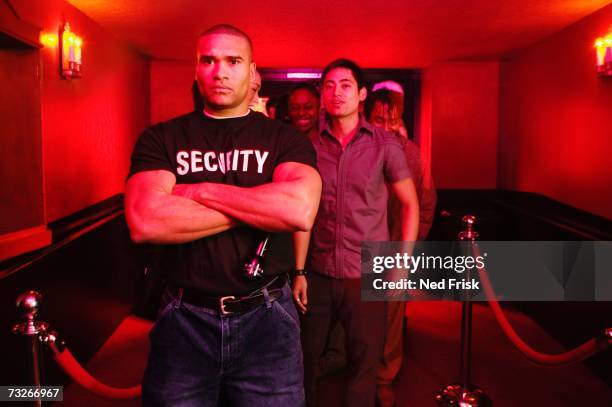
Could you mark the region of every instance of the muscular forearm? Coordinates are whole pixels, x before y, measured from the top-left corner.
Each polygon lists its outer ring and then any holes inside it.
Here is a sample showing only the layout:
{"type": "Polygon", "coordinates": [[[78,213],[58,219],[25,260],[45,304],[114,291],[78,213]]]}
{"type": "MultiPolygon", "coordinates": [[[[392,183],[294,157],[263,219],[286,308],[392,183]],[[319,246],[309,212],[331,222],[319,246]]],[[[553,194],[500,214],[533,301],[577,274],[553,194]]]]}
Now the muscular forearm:
{"type": "Polygon", "coordinates": [[[132,238],[135,242],[167,244],[188,242],[225,231],[236,225],[238,222],[225,214],[202,205],[184,197],[171,195],[172,178],[165,174],[154,173],[150,174],[143,173],[135,175],[127,184],[125,201],[126,217],[132,238]]]}
{"type": "Polygon", "coordinates": [[[215,183],[204,183],[188,185],[177,185],[173,193],[185,196],[247,224],[260,229],[273,232],[284,231],[308,231],[312,226],[319,204],[321,189],[321,181],[317,172],[312,168],[301,164],[291,163],[284,163],[275,170],[273,182],[264,184],[249,188],[215,183]]]}
{"type": "Polygon", "coordinates": [[[312,222],[308,220],[315,217],[311,213],[316,212],[316,208],[309,207],[306,202],[293,193],[293,186],[288,182],[277,182],[250,188],[243,188],[219,184],[203,184],[197,200],[207,206],[227,214],[255,227],[269,231],[305,231],[310,229],[312,222]]]}
{"type": "Polygon", "coordinates": [[[162,244],[183,243],[195,240],[227,230],[237,223],[230,218],[219,212],[206,207],[196,202],[181,197],[169,196],[165,199],[161,199],[158,204],[149,206],[127,217],[133,240],[137,242],[158,243],[162,244]]]}

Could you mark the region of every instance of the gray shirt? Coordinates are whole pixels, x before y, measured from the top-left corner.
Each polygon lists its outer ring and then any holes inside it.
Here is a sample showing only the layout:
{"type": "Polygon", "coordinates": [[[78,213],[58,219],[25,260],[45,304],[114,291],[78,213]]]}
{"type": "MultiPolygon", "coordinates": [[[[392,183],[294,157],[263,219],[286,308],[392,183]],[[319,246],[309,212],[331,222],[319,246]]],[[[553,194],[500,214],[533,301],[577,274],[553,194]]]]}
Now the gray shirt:
{"type": "Polygon", "coordinates": [[[410,176],[403,147],[395,135],[375,127],[360,119],[357,132],[343,151],[341,144],[331,133],[329,126],[311,140],[317,152],[317,161],[323,184],[321,200],[312,236],[311,266],[314,272],[340,279],[356,279],[361,277],[361,245],[363,241],[382,241],[389,240],[389,233],[387,221],[387,207],[389,195],[386,183],[394,183],[410,176]]]}

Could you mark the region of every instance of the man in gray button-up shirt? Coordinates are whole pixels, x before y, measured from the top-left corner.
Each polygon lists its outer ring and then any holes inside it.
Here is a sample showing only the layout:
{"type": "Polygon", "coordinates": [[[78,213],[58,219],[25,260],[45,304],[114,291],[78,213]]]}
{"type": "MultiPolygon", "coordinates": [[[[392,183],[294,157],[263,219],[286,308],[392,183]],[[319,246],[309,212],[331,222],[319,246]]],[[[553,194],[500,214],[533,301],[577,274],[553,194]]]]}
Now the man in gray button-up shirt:
{"type": "Polygon", "coordinates": [[[302,341],[304,354],[306,399],[309,406],[316,406],[316,392],[317,363],[324,348],[330,326],[339,319],[347,334],[350,374],[345,403],[352,406],[373,406],[375,401],[376,380],[376,367],[382,354],[385,324],[385,308],[382,302],[362,302],[360,297],[361,257],[361,243],[367,240],[374,241],[389,240],[387,220],[387,206],[389,194],[386,183],[390,185],[403,206],[402,239],[416,241],[418,229],[418,201],[402,146],[394,135],[372,126],[359,117],[359,103],[365,99],[366,92],[360,68],[352,61],[342,59],[332,62],[322,73],[322,103],[329,117],[328,126],[312,140],[318,156],[317,160],[323,183],[322,197],[312,236],[311,271],[307,278],[300,276],[294,281],[294,295],[297,299],[306,298],[303,294],[308,286],[308,302],[302,325],[302,341]]]}

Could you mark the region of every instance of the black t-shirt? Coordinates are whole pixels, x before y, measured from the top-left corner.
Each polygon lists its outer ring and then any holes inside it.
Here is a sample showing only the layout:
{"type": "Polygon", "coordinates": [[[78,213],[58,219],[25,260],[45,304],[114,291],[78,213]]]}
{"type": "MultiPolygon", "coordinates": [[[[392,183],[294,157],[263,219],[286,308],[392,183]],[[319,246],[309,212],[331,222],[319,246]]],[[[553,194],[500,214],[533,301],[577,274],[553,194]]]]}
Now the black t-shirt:
{"type": "MultiPolygon", "coordinates": [[[[140,137],[134,148],[129,176],[139,172],[151,170],[168,170],[176,176],[177,184],[212,182],[247,187],[251,187],[271,182],[275,167],[284,162],[294,162],[306,164],[316,168],[316,153],[308,138],[286,124],[266,118],[263,114],[252,112],[243,117],[219,119],[209,118],[201,112],[193,112],[148,128],[140,137]]],[[[269,233],[244,225],[221,233],[183,244],[164,245],[159,264],[168,281],[176,286],[197,288],[211,295],[242,295],[263,286],[276,275],[290,270],[293,266],[286,252],[289,234],[272,234],[264,256],[264,277],[257,279],[249,279],[245,277],[244,265],[253,258],[259,244],[269,233]]]]}

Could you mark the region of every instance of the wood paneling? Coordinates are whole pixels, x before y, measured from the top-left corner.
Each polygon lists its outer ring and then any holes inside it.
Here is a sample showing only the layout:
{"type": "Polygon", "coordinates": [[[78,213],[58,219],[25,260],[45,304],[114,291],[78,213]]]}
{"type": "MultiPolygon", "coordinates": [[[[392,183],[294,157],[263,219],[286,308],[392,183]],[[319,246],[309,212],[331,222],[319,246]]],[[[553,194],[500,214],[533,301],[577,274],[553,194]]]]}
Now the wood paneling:
{"type": "Polygon", "coordinates": [[[44,224],[41,126],[40,105],[40,87],[38,75],[38,50],[16,49],[2,49],[0,53],[0,81],[2,88],[0,96],[0,177],[1,192],[0,205],[0,234],[8,233],[44,224]]]}

